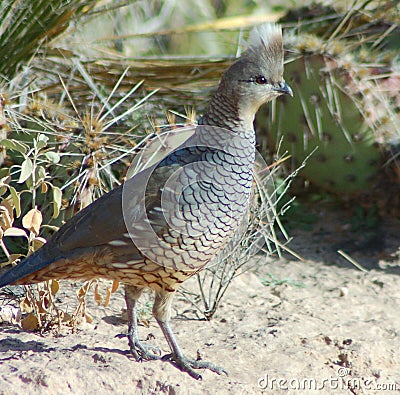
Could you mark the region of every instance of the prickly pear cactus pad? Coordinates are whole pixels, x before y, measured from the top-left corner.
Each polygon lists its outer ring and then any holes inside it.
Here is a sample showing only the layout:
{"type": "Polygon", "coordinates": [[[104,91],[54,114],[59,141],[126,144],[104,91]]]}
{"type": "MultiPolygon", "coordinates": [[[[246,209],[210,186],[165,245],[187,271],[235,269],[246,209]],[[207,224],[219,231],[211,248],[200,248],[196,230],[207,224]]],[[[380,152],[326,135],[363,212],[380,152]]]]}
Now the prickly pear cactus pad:
{"type": "Polygon", "coordinates": [[[262,135],[266,134],[270,148],[280,146],[280,152],[288,151],[291,156],[291,169],[297,169],[307,157],[306,164],[299,173],[317,187],[333,192],[351,194],[366,189],[376,174],[381,164],[381,157],[373,131],[369,125],[368,116],[362,110],[362,92],[358,90],[348,72],[331,57],[318,54],[303,54],[285,66],[285,78],[292,87],[295,98],[275,102],[271,109],[265,108],[259,112],[256,122],[258,133],[262,135]]]}

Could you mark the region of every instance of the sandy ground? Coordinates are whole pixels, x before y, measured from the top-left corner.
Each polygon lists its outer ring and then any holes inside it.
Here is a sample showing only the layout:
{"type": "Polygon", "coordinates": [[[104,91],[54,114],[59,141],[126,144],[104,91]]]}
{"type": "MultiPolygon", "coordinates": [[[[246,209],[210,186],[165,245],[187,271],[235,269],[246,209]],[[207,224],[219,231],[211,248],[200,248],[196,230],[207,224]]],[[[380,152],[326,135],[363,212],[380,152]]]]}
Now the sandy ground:
{"type": "MultiPolygon", "coordinates": [[[[56,337],[51,334],[41,336],[4,323],[0,327],[0,394],[219,394],[314,394],[392,394],[400,392],[400,291],[399,282],[400,266],[398,252],[400,223],[385,224],[375,237],[377,243],[368,242],[368,248],[359,240],[354,240],[342,230],[327,226],[324,220],[311,231],[292,232],[294,239],[290,246],[306,259],[302,262],[288,256],[278,259],[258,256],[258,273],[244,273],[233,282],[214,319],[210,322],[185,318],[190,315],[191,306],[180,297],[177,298],[175,316],[172,323],[182,347],[188,356],[195,356],[199,349],[202,357],[224,367],[229,373],[228,378],[203,370],[203,381],[196,381],[167,362],[156,361],[139,363],[130,357],[126,338],[117,338],[117,334],[126,333],[127,326],[122,313],[124,303],[121,290],[114,294],[109,307],[98,307],[90,297],[87,304],[94,319],[91,324],[81,324],[77,332],[56,337]],[[358,270],[335,252],[338,247],[346,250],[370,271],[365,272],[358,270]],[[268,286],[261,284],[264,279],[271,281],[268,286]]],[[[149,327],[140,326],[140,335],[167,352],[167,345],[153,318],[149,327]]],[[[58,298],[60,304],[65,310],[76,299],[74,295],[80,283],[64,282],[58,298]]]]}

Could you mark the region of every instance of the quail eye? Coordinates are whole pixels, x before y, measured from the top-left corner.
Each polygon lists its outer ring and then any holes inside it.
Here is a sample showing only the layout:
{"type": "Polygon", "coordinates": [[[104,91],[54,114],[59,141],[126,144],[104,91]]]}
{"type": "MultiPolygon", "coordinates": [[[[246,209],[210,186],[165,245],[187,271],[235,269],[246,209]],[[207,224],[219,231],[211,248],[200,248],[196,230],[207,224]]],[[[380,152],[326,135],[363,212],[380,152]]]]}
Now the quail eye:
{"type": "Polygon", "coordinates": [[[267,79],[263,76],[259,76],[255,78],[255,82],[258,84],[265,84],[267,83],[267,79]]]}

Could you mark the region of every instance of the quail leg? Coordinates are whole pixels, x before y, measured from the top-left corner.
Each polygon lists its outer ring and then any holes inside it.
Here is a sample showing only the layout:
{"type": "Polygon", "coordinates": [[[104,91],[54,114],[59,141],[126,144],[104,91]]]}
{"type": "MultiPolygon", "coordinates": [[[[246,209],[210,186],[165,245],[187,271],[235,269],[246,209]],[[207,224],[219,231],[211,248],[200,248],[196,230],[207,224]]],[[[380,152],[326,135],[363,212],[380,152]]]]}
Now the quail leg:
{"type": "Polygon", "coordinates": [[[137,301],[141,295],[143,291],[143,289],[132,286],[125,285],[125,299],[127,307],[128,321],[129,328],[128,329],[128,335],[130,350],[133,355],[137,361],[150,360],[154,360],[161,359],[161,352],[159,348],[147,344],[143,344],[139,339],[138,334],[137,318],[136,307],[137,301]]]}
{"type": "Polygon", "coordinates": [[[157,292],[153,309],[153,313],[169,345],[172,352],[162,357],[162,359],[170,362],[181,370],[188,373],[192,377],[198,380],[202,380],[202,376],[193,369],[208,369],[218,374],[224,373],[228,375],[227,371],[220,367],[209,362],[187,358],[183,353],[173,333],[169,324],[171,303],[174,295],[174,293],[168,292],[157,292]]]}

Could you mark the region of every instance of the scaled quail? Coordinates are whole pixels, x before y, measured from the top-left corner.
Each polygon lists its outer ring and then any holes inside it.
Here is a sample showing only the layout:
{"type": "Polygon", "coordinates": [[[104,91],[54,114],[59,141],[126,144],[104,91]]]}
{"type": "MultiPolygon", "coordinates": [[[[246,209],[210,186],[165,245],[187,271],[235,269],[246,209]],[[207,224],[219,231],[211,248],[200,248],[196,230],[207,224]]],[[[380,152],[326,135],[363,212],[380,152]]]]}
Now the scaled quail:
{"type": "Polygon", "coordinates": [[[98,277],[119,280],[124,283],[129,322],[128,338],[131,352],[138,361],[157,359],[167,360],[196,379],[202,378],[194,369],[208,369],[219,374],[227,372],[223,369],[209,362],[187,358],[179,346],[170,326],[171,305],[175,293],[181,283],[199,271],[222,251],[240,225],[246,214],[253,181],[253,168],[255,157],[255,133],[253,127],[254,116],[261,105],[283,94],[293,94],[283,78],[283,48],[281,27],[274,24],[265,24],[252,29],[248,48],[224,74],[206,112],[200,119],[192,136],[186,142],[157,163],[133,176],[121,186],[104,195],[81,211],[62,226],[44,246],[0,277],[0,287],[10,284],[29,284],[51,279],[90,279],[98,277]],[[136,308],[137,301],[146,287],[156,292],[153,313],[171,349],[171,353],[162,357],[149,346],[140,342],[138,334],[136,308]]]}

